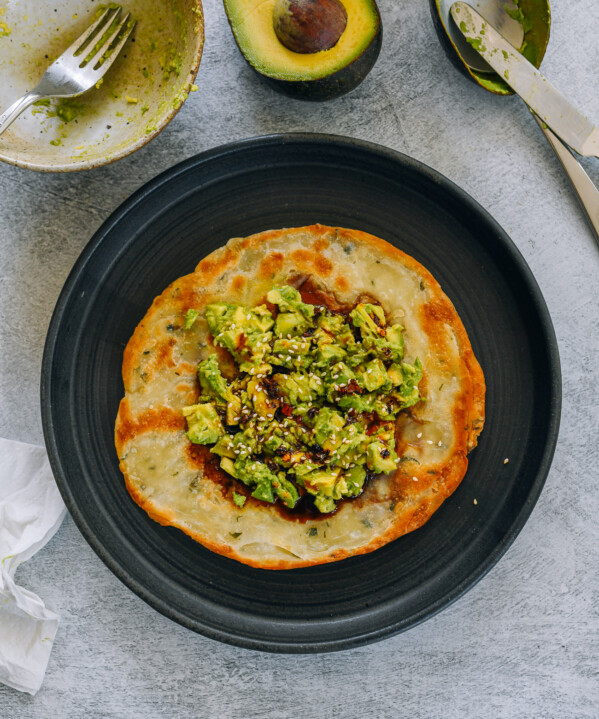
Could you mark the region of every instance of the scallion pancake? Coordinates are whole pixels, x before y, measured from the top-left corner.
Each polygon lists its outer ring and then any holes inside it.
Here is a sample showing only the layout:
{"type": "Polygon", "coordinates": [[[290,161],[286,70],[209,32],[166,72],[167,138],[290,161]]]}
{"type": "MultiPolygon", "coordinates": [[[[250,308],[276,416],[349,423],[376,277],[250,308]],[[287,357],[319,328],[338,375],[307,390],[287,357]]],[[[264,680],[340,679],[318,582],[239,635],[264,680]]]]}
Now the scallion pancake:
{"type": "Polygon", "coordinates": [[[115,428],[116,447],[129,494],[155,521],[179,528],[211,550],[257,568],[286,569],[319,564],[369,552],[423,525],[460,483],[468,467],[467,453],[475,447],[484,422],[484,377],[457,312],[434,278],[420,263],[383,240],[363,232],[317,225],[308,227],[267,231],[245,238],[233,239],[201,261],[194,272],[175,281],[156,299],[128,342],[123,361],[124,398],[121,402],[115,428]],[[271,504],[249,497],[241,508],[232,499],[240,484],[220,468],[218,459],[208,447],[189,442],[183,408],[198,401],[197,364],[216,352],[223,374],[233,378],[238,368],[227,350],[215,347],[203,311],[209,303],[223,302],[253,307],[262,303],[273,286],[296,286],[306,303],[323,303],[332,308],[351,308],[365,298],[381,304],[389,322],[402,324],[407,363],[419,358],[425,368],[419,391],[425,400],[401,412],[396,423],[396,451],[401,460],[395,473],[373,477],[359,497],[341,501],[334,513],[320,515],[289,510],[279,502],[271,504]],[[185,317],[190,307],[200,312],[190,329],[184,329],[185,317]]]}

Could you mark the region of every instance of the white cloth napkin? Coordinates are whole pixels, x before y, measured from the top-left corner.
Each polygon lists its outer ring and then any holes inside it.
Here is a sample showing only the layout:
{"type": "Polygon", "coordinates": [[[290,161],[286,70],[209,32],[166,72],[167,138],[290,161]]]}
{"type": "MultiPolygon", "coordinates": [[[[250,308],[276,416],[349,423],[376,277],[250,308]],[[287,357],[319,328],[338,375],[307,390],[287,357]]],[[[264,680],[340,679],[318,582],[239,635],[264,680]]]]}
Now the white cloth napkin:
{"type": "Polygon", "coordinates": [[[18,690],[36,694],[42,683],[58,626],[59,616],[45,607],[43,601],[32,592],[15,584],[14,575],[18,565],[30,558],[49,541],[60,525],[67,511],[54,480],[44,448],[0,438],[0,681],[18,690]]]}

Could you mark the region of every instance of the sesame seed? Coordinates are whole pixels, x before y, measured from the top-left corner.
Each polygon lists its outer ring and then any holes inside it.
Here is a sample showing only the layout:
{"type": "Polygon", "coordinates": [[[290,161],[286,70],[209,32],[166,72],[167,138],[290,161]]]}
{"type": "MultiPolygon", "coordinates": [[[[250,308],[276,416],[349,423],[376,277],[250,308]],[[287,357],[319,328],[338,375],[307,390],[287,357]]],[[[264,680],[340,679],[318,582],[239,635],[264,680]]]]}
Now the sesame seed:
{"type": "Polygon", "coordinates": [[[509,459],[507,458],[504,459],[504,464],[507,464],[509,461],[509,459]]]}
{"type": "Polygon", "coordinates": [[[415,476],[412,477],[413,481],[417,482],[418,480],[419,479],[415,476]]]}
{"type": "Polygon", "coordinates": [[[421,438],[422,436],[422,432],[421,432],[417,434],[417,438],[421,438]]]}
{"type": "Polygon", "coordinates": [[[442,445],[442,441],[441,440],[437,443],[440,448],[442,445]]]}
{"type": "Polygon", "coordinates": [[[432,445],[433,443],[433,441],[429,440],[427,440],[427,444],[432,445]]]}
{"type": "Polygon", "coordinates": [[[473,503],[475,505],[479,504],[478,503],[476,498],[474,498],[473,503]]]}
{"type": "Polygon", "coordinates": [[[369,374],[372,372],[372,368],[369,368],[367,371],[368,375],[369,374]]]}

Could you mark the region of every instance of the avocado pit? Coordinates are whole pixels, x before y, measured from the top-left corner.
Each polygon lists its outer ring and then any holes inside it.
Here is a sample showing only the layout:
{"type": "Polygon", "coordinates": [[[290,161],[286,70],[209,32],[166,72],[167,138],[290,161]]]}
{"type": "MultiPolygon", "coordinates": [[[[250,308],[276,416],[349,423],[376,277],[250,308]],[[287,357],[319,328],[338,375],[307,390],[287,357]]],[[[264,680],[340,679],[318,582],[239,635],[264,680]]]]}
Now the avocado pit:
{"type": "Polygon", "coordinates": [[[332,0],[224,0],[228,18],[236,41],[245,59],[256,72],[277,91],[298,99],[315,101],[330,100],[351,91],[363,81],[376,62],[382,43],[382,23],[375,0],[335,0],[334,5],[341,8],[341,17],[332,9],[332,0]],[[302,13],[307,7],[306,16],[311,22],[304,22],[302,13]],[[276,25],[283,38],[283,43],[276,31],[276,25]],[[331,22],[331,16],[338,18],[331,22]],[[327,32],[320,32],[323,26],[327,32]]]}
{"type": "Polygon", "coordinates": [[[273,9],[273,25],[277,38],[285,47],[294,52],[304,54],[314,53],[330,49],[337,44],[347,25],[347,12],[340,0],[276,0],[273,9]]]}

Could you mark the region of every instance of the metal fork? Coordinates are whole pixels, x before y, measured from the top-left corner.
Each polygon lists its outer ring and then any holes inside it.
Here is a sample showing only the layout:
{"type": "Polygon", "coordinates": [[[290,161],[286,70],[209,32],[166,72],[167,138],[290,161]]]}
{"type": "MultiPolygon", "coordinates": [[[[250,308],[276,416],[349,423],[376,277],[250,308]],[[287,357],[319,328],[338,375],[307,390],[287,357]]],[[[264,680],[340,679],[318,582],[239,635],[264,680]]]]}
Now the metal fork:
{"type": "Polygon", "coordinates": [[[114,62],[131,34],[135,24],[127,27],[130,17],[130,12],[120,21],[121,6],[109,8],[62,54],[48,67],[37,86],[28,92],[11,105],[0,117],[0,135],[15,120],[22,111],[38,100],[51,97],[72,97],[80,95],[93,87],[104,75],[114,62]]]}

